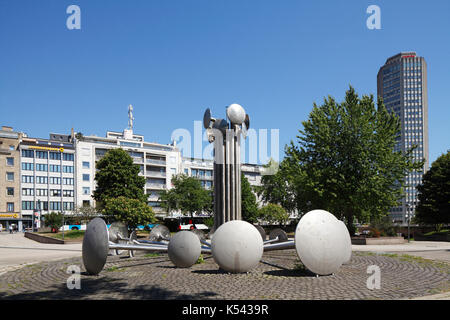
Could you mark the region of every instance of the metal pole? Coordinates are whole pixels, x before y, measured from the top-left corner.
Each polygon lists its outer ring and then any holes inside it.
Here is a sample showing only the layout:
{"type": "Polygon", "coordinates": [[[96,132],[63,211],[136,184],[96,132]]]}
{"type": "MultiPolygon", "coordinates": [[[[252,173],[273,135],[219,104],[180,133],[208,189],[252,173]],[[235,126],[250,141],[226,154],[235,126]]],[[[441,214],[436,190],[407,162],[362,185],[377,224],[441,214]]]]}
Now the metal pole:
{"type": "Polygon", "coordinates": [[[62,212],[62,222],[63,226],[62,231],[62,239],[64,242],[64,212],[62,212]]]}
{"type": "Polygon", "coordinates": [[[410,212],[408,215],[408,244],[410,241],[410,212]]]}

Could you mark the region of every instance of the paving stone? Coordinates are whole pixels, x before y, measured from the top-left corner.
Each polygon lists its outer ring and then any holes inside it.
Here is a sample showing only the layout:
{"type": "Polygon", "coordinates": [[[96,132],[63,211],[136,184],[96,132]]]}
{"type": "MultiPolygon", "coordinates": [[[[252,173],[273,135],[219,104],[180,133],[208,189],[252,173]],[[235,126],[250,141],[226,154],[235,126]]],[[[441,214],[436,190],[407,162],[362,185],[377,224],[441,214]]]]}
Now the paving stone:
{"type": "Polygon", "coordinates": [[[0,299],[192,299],[196,300],[219,299],[278,299],[289,300],[312,299],[401,299],[424,296],[433,292],[450,290],[449,274],[450,268],[448,264],[419,263],[412,261],[404,261],[397,257],[353,255],[350,265],[343,265],[335,275],[317,277],[308,271],[299,269],[300,262],[294,250],[265,252],[262,261],[255,269],[248,273],[232,274],[220,270],[212,258],[206,257],[204,263],[194,265],[190,268],[175,268],[165,254],[155,257],[147,257],[138,253],[133,259],[122,256],[110,256],[102,272],[96,276],[86,275],[81,258],[73,258],[27,266],[0,275],[0,299]],[[78,265],[81,270],[81,290],[69,290],[66,285],[69,275],[66,271],[69,265],[78,265]],[[381,271],[381,289],[372,290],[367,289],[366,282],[369,276],[366,268],[371,265],[378,265],[381,271]]]}

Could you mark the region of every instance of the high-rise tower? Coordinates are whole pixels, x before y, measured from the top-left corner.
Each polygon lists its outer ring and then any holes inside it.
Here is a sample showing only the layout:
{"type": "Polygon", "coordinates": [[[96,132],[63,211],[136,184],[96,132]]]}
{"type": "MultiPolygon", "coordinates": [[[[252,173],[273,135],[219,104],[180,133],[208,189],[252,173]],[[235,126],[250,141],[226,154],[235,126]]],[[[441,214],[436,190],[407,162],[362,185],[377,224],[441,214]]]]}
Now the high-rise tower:
{"type": "Polygon", "coordinates": [[[418,146],[414,151],[413,156],[416,161],[426,160],[422,171],[411,173],[405,177],[405,195],[398,206],[391,208],[390,213],[392,218],[397,222],[407,223],[406,214],[414,214],[417,200],[417,193],[416,186],[421,183],[423,174],[429,167],[428,134],[428,107],[427,84],[427,66],[424,58],[417,56],[415,52],[403,52],[387,59],[386,63],[380,68],[377,77],[377,86],[378,96],[382,97],[385,105],[388,111],[395,114],[400,118],[401,124],[401,134],[397,139],[395,150],[405,152],[414,145],[418,146]]]}

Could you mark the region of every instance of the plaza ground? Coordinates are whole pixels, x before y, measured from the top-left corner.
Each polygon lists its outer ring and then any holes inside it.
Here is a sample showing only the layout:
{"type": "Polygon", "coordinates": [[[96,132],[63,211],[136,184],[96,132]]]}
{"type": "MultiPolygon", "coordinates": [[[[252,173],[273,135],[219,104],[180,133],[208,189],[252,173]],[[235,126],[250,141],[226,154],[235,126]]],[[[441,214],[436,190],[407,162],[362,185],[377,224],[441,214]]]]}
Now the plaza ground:
{"type": "Polygon", "coordinates": [[[205,262],[186,269],[174,268],[166,254],[154,255],[138,254],[135,258],[129,259],[125,255],[109,257],[103,271],[97,276],[92,276],[82,273],[81,278],[82,290],[68,290],[66,284],[68,276],[66,272],[69,265],[77,265],[84,271],[81,256],[81,243],[58,245],[41,244],[25,238],[22,233],[12,234],[0,234],[0,298],[9,299],[138,299],[340,299],[450,299],[450,242],[413,242],[400,245],[353,246],[353,256],[350,264],[344,265],[335,275],[316,277],[303,268],[294,250],[273,251],[265,253],[262,260],[253,271],[243,274],[229,274],[221,271],[210,255],[205,255],[205,262]],[[381,270],[381,290],[367,290],[366,282],[368,277],[367,270],[368,265],[378,265],[381,270]]]}

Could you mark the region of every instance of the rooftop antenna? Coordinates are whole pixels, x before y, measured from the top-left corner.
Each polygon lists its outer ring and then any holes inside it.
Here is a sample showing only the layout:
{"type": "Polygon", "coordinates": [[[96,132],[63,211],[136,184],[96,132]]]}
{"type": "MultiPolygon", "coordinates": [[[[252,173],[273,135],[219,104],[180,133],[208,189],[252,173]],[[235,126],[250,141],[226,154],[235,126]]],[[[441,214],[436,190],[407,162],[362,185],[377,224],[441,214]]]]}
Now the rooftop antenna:
{"type": "Polygon", "coordinates": [[[128,107],[128,119],[129,117],[128,124],[128,129],[133,130],[133,119],[134,121],[133,112],[133,108],[131,104],[128,107]]]}

